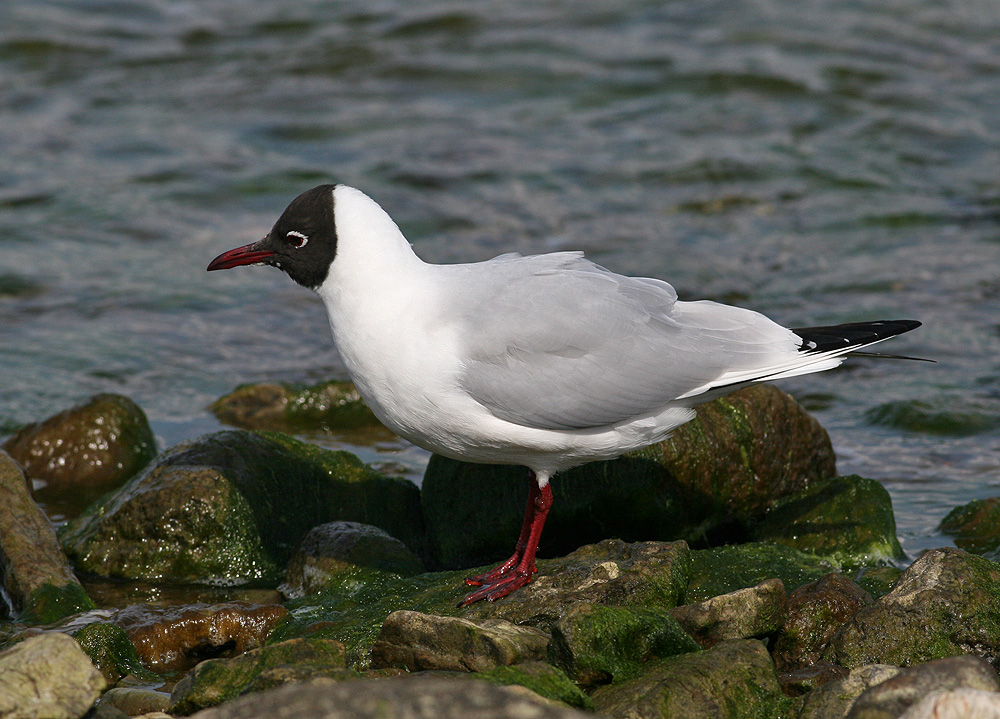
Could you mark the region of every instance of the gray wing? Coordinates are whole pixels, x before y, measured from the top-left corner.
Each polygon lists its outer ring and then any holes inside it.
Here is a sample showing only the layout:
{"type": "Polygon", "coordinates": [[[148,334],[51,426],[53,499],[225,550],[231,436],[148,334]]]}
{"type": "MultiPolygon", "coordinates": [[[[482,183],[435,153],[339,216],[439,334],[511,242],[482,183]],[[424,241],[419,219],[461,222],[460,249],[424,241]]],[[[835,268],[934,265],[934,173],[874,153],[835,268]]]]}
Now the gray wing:
{"type": "Polygon", "coordinates": [[[530,257],[504,256],[477,265],[453,265],[452,311],[459,312],[465,341],[462,388],[497,417],[525,426],[549,429],[576,429],[605,426],[657,411],[672,401],[706,391],[722,377],[756,373],[787,361],[798,345],[793,334],[758,313],[709,302],[678,302],[674,288],[658,279],[622,277],[584,259],[581,253],[557,253],[530,257]]]}

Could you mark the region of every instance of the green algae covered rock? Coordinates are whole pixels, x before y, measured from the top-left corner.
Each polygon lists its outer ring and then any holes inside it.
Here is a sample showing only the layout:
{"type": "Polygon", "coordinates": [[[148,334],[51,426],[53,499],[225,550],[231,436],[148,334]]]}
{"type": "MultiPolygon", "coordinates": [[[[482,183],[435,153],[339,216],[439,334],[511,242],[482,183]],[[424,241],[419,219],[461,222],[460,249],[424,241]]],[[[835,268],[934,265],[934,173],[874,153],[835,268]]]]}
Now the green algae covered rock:
{"type": "MultiPolygon", "coordinates": [[[[547,520],[542,557],[564,554],[584,544],[615,536],[626,541],[686,539],[701,539],[732,526],[739,527],[764,514],[780,498],[804,488],[814,481],[835,476],[835,460],[828,434],[790,396],[771,386],[760,384],[697,407],[697,418],[678,428],[670,439],[609,462],[594,462],[559,474],[553,479],[554,506],[547,520]]],[[[527,470],[522,467],[475,465],[433,456],[423,480],[422,496],[430,557],[443,568],[454,568],[504,559],[509,554],[520,527],[527,493],[527,470]]]]}
{"type": "Polygon", "coordinates": [[[871,605],[860,610],[836,635],[824,654],[824,658],[850,668],[876,663],[906,666],[954,655],[969,654],[980,656],[994,663],[1000,660],[1000,565],[954,548],[941,548],[926,552],[903,573],[893,590],[871,605]]]}
{"type": "Polygon", "coordinates": [[[224,584],[264,581],[276,584],[295,546],[313,526],[336,520],[354,520],[379,527],[414,549],[423,541],[418,489],[411,482],[378,474],[347,452],[329,452],[282,434],[224,430],[177,446],[164,453],[154,465],[116,492],[106,496],[64,527],[60,534],[63,547],[79,568],[96,575],[133,579],[224,584]]]}
{"type": "Polygon", "coordinates": [[[172,692],[170,713],[189,714],[200,709],[218,704],[247,692],[269,689],[284,683],[323,676],[338,679],[356,678],[356,674],[346,669],[344,644],[327,639],[294,639],[254,650],[230,659],[212,659],[201,662],[178,683],[172,692]]]}
{"type": "Polygon", "coordinates": [[[641,673],[643,665],[653,660],[699,650],[699,646],[665,608],[617,607],[580,603],[570,608],[553,627],[549,653],[550,662],[561,668],[581,686],[589,687],[632,678],[641,673]]]}
{"type": "Polygon", "coordinates": [[[319,593],[286,603],[291,615],[278,626],[268,641],[275,642],[298,636],[334,637],[346,643],[349,666],[363,670],[370,665],[370,652],[389,613],[399,610],[410,610],[433,615],[462,617],[473,620],[499,619],[548,631],[570,607],[581,602],[614,606],[671,608],[681,600],[690,572],[690,552],[684,542],[627,544],[614,539],[581,548],[563,558],[540,560],[533,583],[496,602],[482,602],[460,609],[457,604],[469,590],[463,581],[468,571],[437,572],[408,577],[361,567],[335,575],[319,593]]]}
{"type": "Polygon", "coordinates": [[[612,716],[663,719],[682,716],[686,719],[758,719],[781,716],[781,709],[793,702],[781,694],[774,668],[764,644],[755,640],[727,640],[706,651],[688,653],[667,659],[650,666],[641,676],[626,682],[598,688],[591,696],[598,713],[612,716]]]}
{"type": "Polygon", "coordinates": [[[4,449],[21,464],[29,478],[44,480],[45,486],[40,490],[42,495],[48,497],[69,492],[95,494],[119,486],[146,466],[156,455],[155,439],[143,410],[127,397],[111,394],[99,394],[83,404],[55,415],[39,423],[27,425],[4,443],[4,449]]]}
{"type": "Polygon", "coordinates": [[[309,386],[267,383],[244,385],[215,401],[210,408],[221,422],[246,429],[261,429],[282,431],[339,430],[380,424],[351,383],[342,381],[326,381],[309,386]]]}
{"type": "Polygon", "coordinates": [[[497,685],[508,686],[514,685],[524,687],[545,698],[587,711],[594,711],[593,702],[569,677],[558,668],[543,662],[526,662],[513,665],[497,667],[489,671],[480,673],[474,676],[497,685]]]}
{"type": "Polygon", "coordinates": [[[154,681],[158,678],[156,674],[145,668],[141,663],[136,648],[124,630],[116,625],[106,622],[94,622],[77,631],[72,635],[105,678],[110,686],[125,676],[130,675],[142,680],[154,681]]]}
{"type": "Polygon", "coordinates": [[[952,510],[939,524],[939,530],[953,537],[957,548],[995,560],[1000,559],[1000,497],[992,497],[986,499],[976,500],[952,510]]]}
{"type": "Polygon", "coordinates": [[[756,539],[792,547],[811,554],[829,558],[843,568],[890,564],[904,556],[898,541],[890,496],[879,482],[854,475],[820,480],[794,494],[782,498],[777,505],[755,529],[756,539]]]}
{"type": "Polygon", "coordinates": [[[691,580],[687,588],[686,602],[698,602],[740,589],[756,586],[768,579],[776,578],[781,579],[786,590],[790,592],[802,585],[814,580],[835,569],[828,561],[782,545],[749,543],[693,551],[691,580]]]}

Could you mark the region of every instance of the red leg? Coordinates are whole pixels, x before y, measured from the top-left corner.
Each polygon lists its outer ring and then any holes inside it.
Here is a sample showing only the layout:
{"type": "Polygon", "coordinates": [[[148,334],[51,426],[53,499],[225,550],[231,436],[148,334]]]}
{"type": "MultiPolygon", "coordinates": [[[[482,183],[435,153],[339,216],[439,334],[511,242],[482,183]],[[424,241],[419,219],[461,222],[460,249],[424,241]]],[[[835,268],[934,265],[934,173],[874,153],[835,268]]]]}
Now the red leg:
{"type": "MultiPolygon", "coordinates": [[[[490,581],[484,581],[482,587],[465,598],[458,606],[465,606],[484,599],[491,601],[508,595],[515,590],[528,584],[537,570],[535,564],[535,557],[546,518],[553,502],[551,487],[547,482],[544,487],[538,488],[533,497],[529,495],[529,505],[525,520],[527,536],[522,528],[522,536],[518,543],[518,550],[505,564],[481,577],[490,577],[490,581]],[[525,540],[521,550],[521,539],[525,540]],[[532,516],[529,523],[528,515],[532,516]]],[[[532,484],[537,486],[532,473],[532,484]]]]}
{"type": "Polygon", "coordinates": [[[529,493],[520,535],[515,548],[514,554],[506,561],[486,573],[466,578],[465,583],[469,585],[476,586],[491,584],[514,568],[520,562],[528,542],[531,527],[535,517],[536,509],[536,502],[540,492],[534,473],[529,471],[529,493]]]}

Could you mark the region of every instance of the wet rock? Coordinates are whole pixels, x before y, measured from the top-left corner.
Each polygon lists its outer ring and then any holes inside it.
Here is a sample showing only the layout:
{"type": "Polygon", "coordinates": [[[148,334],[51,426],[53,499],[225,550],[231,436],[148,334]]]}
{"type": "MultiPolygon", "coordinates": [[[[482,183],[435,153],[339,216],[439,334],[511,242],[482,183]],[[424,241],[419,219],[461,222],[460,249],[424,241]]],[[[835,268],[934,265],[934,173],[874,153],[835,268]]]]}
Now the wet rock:
{"type": "MultiPolygon", "coordinates": [[[[170,713],[189,714],[200,709],[216,705],[245,693],[267,690],[284,683],[305,681],[319,677],[335,680],[354,679],[360,676],[346,669],[345,649],[343,643],[328,639],[294,639],[253,650],[229,659],[211,659],[200,663],[177,684],[172,693],[170,713]]],[[[270,716],[266,712],[257,716],[270,716]]]]}
{"type": "Polygon", "coordinates": [[[98,698],[105,685],[105,680],[76,642],[68,635],[57,633],[46,633],[29,638],[0,653],[0,716],[21,719],[77,719],[85,714],[98,698]]]}
{"type": "Polygon", "coordinates": [[[778,715],[777,708],[789,702],[781,693],[772,663],[763,644],[755,640],[726,640],[705,651],[680,655],[652,665],[643,675],[631,681],[600,687],[593,692],[592,699],[598,712],[615,717],[640,717],[647,719],[682,717],[693,719],[725,717],[731,719],[778,715]]]}
{"type": "Polygon", "coordinates": [[[588,711],[594,711],[592,700],[564,673],[550,664],[536,661],[506,666],[500,666],[486,672],[478,674],[477,677],[495,684],[506,686],[519,686],[524,687],[545,698],[588,711]]]}
{"type": "Polygon", "coordinates": [[[94,605],[81,586],[56,539],[56,535],[48,519],[31,498],[25,478],[10,456],[0,450],[0,566],[3,570],[4,585],[21,622],[29,624],[48,624],[79,612],[93,609],[94,605]]]}
{"type": "Polygon", "coordinates": [[[47,486],[39,492],[44,496],[83,491],[97,494],[119,486],[146,466],[156,454],[155,439],[146,417],[140,407],[126,397],[112,394],[98,394],[83,404],[55,415],[39,423],[27,425],[4,443],[4,449],[25,468],[28,477],[44,481],[47,486]]]}
{"type": "Polygon", "coordinates": [[[758,541],[782,544],[816,555],[830,558],[842,567],[868,566],[891,563],[904,556],[896,535],[896,529],[890,496],[879,482],[854,475],[820,480],[794,494],[782,498],[777,505],[755,529],[755,537],[758,541]]]}
{"type": "Polygon", "coordinates": [[[209,408],[221,422],[241,428],[285,431],[322,430],[329,431],[379,424],[351,382],[326,381],[315,385],[308,386],[268,383],[244,385],[215,401],[209,408]]]}
{"type": "Polygon", "coordinates": [[[608,605],[670,608],[679,602],[689,575],[689,550],[684,542],[627,544],[613,539],[583,548],[563,558],[540,560],[535,581],[506,598],[459,609],[456,603],[469,591],[463,580],[468,571],[427,574],[408,577],[359,568],[335,576],[321,592],[285,604],[292,615],[277,628],[270,642],[301,636],[319,636],[339,638],[347,645],[349,666],[362,670],[368,666],[370,651],[386,617],[394,611],[403,609],[444,616],[460,616],[472,620],[501,619],[520,625],[530,625],[546,631],[574,604],[585,602],[608,605]]]}
{"type": "Polygon", "coordinates": [[[780,579],[770,579],[754,587],[741,589],[693,604],[679,606],[669,611],[682,628],[703,647],[708,648],[723,640],[766,636],[778,630],[784,617],[786,598],[785,587],[780,579]]]}
{"type": "Polygon", "coordinates": [[[231,584],[253,580],[277,582],[296,545],[313,526],[336,520],[351,520],[377,525],[412,548],[420,546],[423,534],[418,489],[409,481],[379,475],[347,452],[329,452],[280,434],[224,431],[179,445],[164,453],[152,467],[72,521],[59,534],[64,547],[79,568],[100,576],[182,582],[231,584]]]}
{"type": "Polygon", "coordinates": [[[940,523],[939,530],[953,537],[957,547],[971,553],[978,554],[995,561],[1000,557],[1000,496],[974,501],[952,510],[940,523]]]}
{"type": "Polygon", "coordinates": [[[94,622],[75,632],[73,636],[104,677],[109,685],[117,682],[125,676],[132,676],[142,680],[153,681],[157,680],[157,675],[145,668],[141,663],[135,646],[121,627],[107,622],[94,622]]]}
{"type": "Polygon", "coordinates": [[[252,605],[246,602],[235,601],[216,605],[190,605],[166,607],[147,605],[134,605],[118,612],[113,621],[123,628],[134,645],[143,664],[154,671],[161,673],[182,669],[207,656],[216,656],[225,651],[240,653],[262,645],[278,622],[289,613],[281,605],[252,605]]]}
{"type": "Polygon", "coordinates": [[[461,618],[429,615],[411,611],[395,611],[386,618],[377,641],[373,644],[371,661],[374,668],[404,668],[413,672],[428,669],[480,672],[524,661],[541,660],[546,657],[549,638],[547,633],[531,627],[523,627],[501,620],[485,620],[477,622],[461,618]]]}
{"type": "Polygon", "coordinates": [[[968,656],[957,656],[933,661],[907,669],[881,683],[868,689],[857,698],[848,715],[849,719],[895,719],[930,692],[963,688],[995,692],[1000,690],[1000,679],[992,667],[984,659],[968,656]]]}
{"type": "Polygon", "coordinates": [[[798,719],[844,719],[848,714],[857,697],[870,687],[875,686],[897,675],[901,670],[897,667],[888,665],[874,664],[854,669],[843,679],[828,682],[806,695],[798,719]]]}
{"type": "Polygon", "coordinates": [[[803,584],[815,580],[835,569],[828,561],[781,545],[748,543],[693,551],[691,555],[691,578],[686,593],[686,602],[698,602],[743,588],[754,587],[769,579],[780,578],[787,591],[793,591],[803,584]]]}
{"type": "Polygon", "coordinates": [[[699,650],[699,646],[683,629],[666,609],[631,607],[614,607],[585,603],[580,603],[570,608],[553,627],[549,653],[550,661],[562,669],[581,686],[590,687],[631,678],[639,674],[644,664],[654,660],[699,650]]]}
{"type": "MultiPolygon", "coordinates": [[[[747,540],[745,524],[768,510],[777,499],[806,487],[810,482],[835,476],[834,456],[827,433],[791,397],[772,386],[759,385],[697,407],[698,417],[677,429],[669,440],[609,462],[592,463],[560,474],[553,483],[554,507],[547,520],[542,556],[562,555],[585,543],[616,536],[627,541],[703,538],[705,534],[737,533],[724,539],[747,540]]],[[[527,492],[527,472],[524,468],[468,464],[433,456],[425,474],[422,491],[430,555],[442,568],[463,567],[505,559],[520,528],[527,492]]]]}
{"type": "Polygon", "coordinates": [[[848,676],[849,672],[846,668],[824,662],[817,663],[789,672],[779,673],[778,680],[783,693],[787,696],[794,697],[804,695],[831,681],[842,679],[848,676]]]}
{"type": "Polygon", "coordinates": [[[599,543],[582,547],[564,557],[537,564],[539,570],[531,584],[502,599],[491,603],[481,602],[464,609],[462,615],[469,619],[500,618],[518,624],[527,624],[547,630],[573,605],[582,602],[611,606],[674,607],[682,599],[690,574],[690,551],[685,542],[641,542],[629,544],[618,540],[605,540],[599,543]]]}
{"type": "Polygon", "coordinates": [[[1000,661],[1000,565],[954,548],[941,548],[926,552],[903,573],[894,589],[872,605],[861,610],[838,632],[823,656],[835,663],[855,668],[870,663],[887,663],[906,666],[948,656],[967,654],[981,656],[990,661],[1000,661]]]}
{"type": "Polygon", "coordinates": [[[978,719],[1000,719],[1000,694],[995,692],[970,689],[956,689],[958,690],[932,692],[901,715],[898,719],[967,719],[972,716],[978,719]]]}
{"type": "Polygon", "coordinates": [[[280,717],[284,719],[412,719],[416,717],[433,717],[437,719],[509,719],[514,716],[535,719],[592,719],[593,715],[571,708],[557,705],[518,687],[503,687],[473,678],[447,678],[428,675],[416,675],[411,677],[352,681],[334,685],[317,682],[279,688],[266,693],[238,699],[194,715],[198,719],[258,719],[262,717],[280,717]]]}
{"type": "Polygon", "coordinates": [[[870,595],[859,586],[842,575],[830,573],[815,581],[801,586],[790,596],[784,621],[772,652],[778,671],[789,672],[816,664],[835,633],[861,609],[874,603],[870,595]]]}
{"type": "Polygon", "coordinates": [[[109,690],[101,697],[100,706],[105,707],[113,707],[128,716],[136,716],[148,714],[152,712],[165,712],[170,704],[170,696],[166,693],[145,689],[130,687],[117,687],[109,690]]]}
{"type": "Polygon", "coordinates": [[[406,545],[380,528],[356,522],[339,521],[316,526],[308,532],[288,564],[284,584],[279,588],[287,597],[299,597],[314,592],[327,583],[332,575],[353,567],[366,567],[407,576],[418,574],[424,571],[422,562],[406,545]]]}

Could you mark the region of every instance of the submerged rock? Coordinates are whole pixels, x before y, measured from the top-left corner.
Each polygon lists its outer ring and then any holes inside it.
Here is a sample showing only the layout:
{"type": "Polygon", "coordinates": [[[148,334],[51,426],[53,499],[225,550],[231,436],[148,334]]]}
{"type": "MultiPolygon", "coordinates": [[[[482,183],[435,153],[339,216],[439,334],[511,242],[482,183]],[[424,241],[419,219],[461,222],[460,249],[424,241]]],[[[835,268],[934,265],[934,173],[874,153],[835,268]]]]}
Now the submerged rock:
{"type": "Polygon", "coordinates": [[[149,605],[134,605],[117,612],[113,621],[124,630],[136,648],[139,658],[146,667],[161,673],[183,669],[206,657],[229,651],[240,653],[262,645],[280,620],[289,613],[281,605],[254,605],[240,601],[214,605],[189,605],[161,607],[149,605]]]}
{"type": "Polygon", "coordinates": [[[755,537],[758,541],[779,543],[812,554],[829,558],[842,567],[869,566],[892,563],[904,556],[896,535],[896,529],[890,495],[878,481],[855,476],[823,479],[800,491],[781,499],[777,505],[755,529],[755,537]]]}
{"type": "Polygon", "coordinates": [[[941,522],[938,528],[944,533],[953,537],[957,547],[966,551],[983,556],[994,561],[1000,559],[1000,497],[992,497],[986,499],[976,500],[952,510],[941,522]]]}
{"type": "Polygon", "coordinates": [[[81,586],[57,540],[55,532],[48,519],[31,498],[26,480],[18,467],[5,452],[0,451],[0,566],[6,591],[19,615],[19,621],[29,624],[48,624],[79,612],[91,609],[95,606],[81,586]]]}
{"type": "Polygon", "coordinates": [[[593,715],[568,707],[557,705],[519,687],[504,687],[474,678],[449,678],[430,675],[415,675],[411,677],[359,680],[332,685],[319,680],[310,683],[280,688],[261,694],[242,698],[195,714],[196,719],[258,719],[262,717],[280,717],[284,719],[410,719],[416,717],[433,717],[437,719],[510,719],[515,716],[536,719],[593,719],[593,715]]]}
{"type": "Polygon", "coordinates": [[[4,449],[25,468],[28,478],[45,481],[46,487],[40,491],[43,496],[85,492],[95,495],[121,485],[148,464],[156,455],[155,437],[141,408],[125,396],[110,394],[98,394],[83,404],[55,415],[39,423],[27,425],[5,442],[4,449]]]}
{"type": "MultiPolygon", "coordinates": [[[[790,396],[771,386],[761,384],[697,407],[697,418],[677,429],[669,440],[610,461],[591,463],[559,474],[553,482],[554,507],[547,520],[542,556],[562,555],[585,543],[615,537],[628,541],[698,538],[720,534],[727,540],[748,539],[745,524],[767,512],[779,498],[805,488],[813,481],[835,476],[835,459],[828,435],[790,396]]],[[[425,474],[422,494],[430,555],[441,567],[465,567],[506,558],[520,529],[527,492],[527,471],[522,467],[475,465],[433,456],[425,474]]]]}
{"type": "Polygon", "coordinates": [[[1000,661],[1000,565],[954,548],[941,548],[927,551],[903,573],[893,590],[871,605],[860,610],[837,634],[823,655],[832,661],[850,668],[872,663],[884,663],[906,666],[944,657],[965,654],[981,656],[991,662],[1000,661]]]}
{"type": "Polygon", "coordinates": [[[641,717],[645,719],[667,719],[672,716],[688,719],[746,719],[779,715],[778,709],[790,701],[781,694],[772,662],[763,644],[755,640],[727,640],[706,651],[684,654],[655,664],[639,677],[627,682],[600,687],[593,692],[592,699],[598,712],[616,717],[641,717]]]}
{"type": "Polygon", "coordinates": [[[768,579],[759,585],[716,596],[695,604],[683,605],[669,611],[679,623],[701,646],[708,648],[725,639],[736,639],[766,636],[778,630],[784,617],[786,601],[786,592],[781,579],[768,579]]]}
{"type": "Polygon", "coordinates": [[[374,668],[401,668],[413,671],[434,669],[443,670],[480,672],[520,662],[545,659],[550,635],[532,627],[523,627],[501,620],[487,620],[475,622],[467,619],[429,615],[411,611],[395,611],[387,617],[371,652],[371,663],[374,668]]]}
{"type": "Polygon", "coordinates": [[[345,429],[368,425],[379,425],[378,421],[364,402],[352,383],[340,381],[326,381],[310,386],[267,383],[244,385],[215,401],[209,408],[221,422],[242,428],[284,431],[322,430],[327,431],[345,429]]]}
{"type": "Polygon", "coordinates": [[[64,548],[80,568],[99,576],[179,582],[233,584],[259,579],[277,584],[293,549],[313,526],[336,520],[351,520],[376,525],[414,549],[423,541],[418,489],[410,482],[377,474],[347,452],[329,452],[280,434],[224,431],[179,445],[164,453],[152,467],[66,525],[60,535],[64,548]]]}
{"type": "Polygon", "coordinates": [[[378,527],[356,522],[339,521],[316,526],[307,533],[289,562],[280,591],[288,597],[298,597],[317,591],[336,573],[354,567],[365,567],[407,576],[418,574],[424,571],[422,562],[405,544],[378,527]]]}
{"type": "Polygon", "coordinates": [[[105,680],[76,642],[66,634],[47,633],[29,638],[0,653],[0,717],[32,719],[77,719],[85,714],[95,702],[106,685],[105,680]]]}

